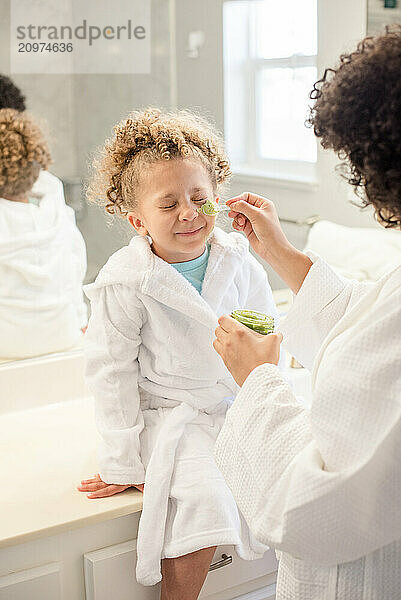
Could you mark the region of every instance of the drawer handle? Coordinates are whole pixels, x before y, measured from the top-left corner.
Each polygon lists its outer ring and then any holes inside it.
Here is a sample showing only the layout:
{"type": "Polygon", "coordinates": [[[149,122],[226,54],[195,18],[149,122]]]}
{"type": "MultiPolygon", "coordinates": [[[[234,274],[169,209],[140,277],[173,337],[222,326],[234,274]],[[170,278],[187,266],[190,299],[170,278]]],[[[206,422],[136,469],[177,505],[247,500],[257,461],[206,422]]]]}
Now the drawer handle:
{"type": "Polygon", "coordinates": [[[212,571],[216,570],[227,565],[231,564],[233,560],[231,556],[227,556],[226,554],[222,554],[222,556],[221,560],[211,564],[209,568],[209,572],[212,571]]]}

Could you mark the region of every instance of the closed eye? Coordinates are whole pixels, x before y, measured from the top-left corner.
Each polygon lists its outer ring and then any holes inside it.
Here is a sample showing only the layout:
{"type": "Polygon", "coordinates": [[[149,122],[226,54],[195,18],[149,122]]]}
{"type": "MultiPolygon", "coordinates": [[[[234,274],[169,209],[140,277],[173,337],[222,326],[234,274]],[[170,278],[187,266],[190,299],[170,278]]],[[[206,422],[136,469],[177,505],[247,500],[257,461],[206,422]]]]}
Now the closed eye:
{"type": "MultiPolygon", "coordinates": [[[[203,198],[205,199],[194,200],[192,201],[198,203],[202,203],[202,204],[206,202],[207,200],[207,198],[203,198]]],[[[170,206],[160,207],[163,209],[170,209],[177,205],[176,204],[175,202],[174,204],[170,206]]]]}

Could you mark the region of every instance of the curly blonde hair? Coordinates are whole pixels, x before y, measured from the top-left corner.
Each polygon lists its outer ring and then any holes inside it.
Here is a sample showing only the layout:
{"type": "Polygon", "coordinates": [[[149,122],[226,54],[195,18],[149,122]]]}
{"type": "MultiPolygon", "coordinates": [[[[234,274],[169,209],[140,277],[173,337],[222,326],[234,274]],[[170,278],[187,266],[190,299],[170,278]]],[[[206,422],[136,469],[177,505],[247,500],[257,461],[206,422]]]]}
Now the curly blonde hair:
{"type": "Polygon", "coordinates": [[[31,117],[14,109],[0,109],[0,196],[18,196],[29,191],[38,177],[41,168],[47,169],[51,161],[47,145],[38,126],[31,117]]]}
{"type": "Polygon", "coordinates": [[[164,113],[156,108],[148,108],[141,111],[132,111],[129,116],[114,127],[114,135],[112,139],[108,139],[93,164],[94,173],[87,190],[87,200],[103,205],[109,214],[119,214],[124,217],[132,210],[138,206],[137,192],[141,170],[148,165],[157,161],[184,158],[192,158],[200,160],[208,172],[214,192],[232,175],[224,148],[223,138],[213,125],[202,117],[186,110],[164,113]]]}

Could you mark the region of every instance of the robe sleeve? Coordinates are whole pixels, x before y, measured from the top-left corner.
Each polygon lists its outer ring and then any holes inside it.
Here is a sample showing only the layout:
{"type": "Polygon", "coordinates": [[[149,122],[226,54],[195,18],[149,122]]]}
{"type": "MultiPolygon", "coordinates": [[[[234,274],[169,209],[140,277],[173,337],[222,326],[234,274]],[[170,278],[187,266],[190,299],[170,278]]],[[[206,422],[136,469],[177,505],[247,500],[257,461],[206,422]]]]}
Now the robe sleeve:
{"type": "Polygon", "coordinates": [[[139,367],[138,354],[141,341],[140,332],[143,321],[143,308],[138,300],[131,293],[128,304],[125,299],[129,292],[121,285],[109,285],[99,288],[93,285],[83,287],[91,302],[91,315],[84,339],[85,369],[86,383],[95,400],[95,420],[101,439],[98,451],[99,474],[104,482],[118,484],[143,484],[145,474],[140,453],[140,435],[144,426],[137,381],[139,367]],[[125,311],[129,304],[129,314],[125,311]]]}
{"type": "Polygon", "coordinates": [[[337,275],[326,262],[315,254],[310,251],[306,253],[313,263],[300,289],[295,297],[293,305],[281,325],[280,329],[284,336],[283,345],[303,366],[311,370],[316,355],[323,341],[329,332],[334,326],[356,302],[374,286],[376,282],[361,282],[344,278],[337,275]]]}
{"type": "MultiPolygon", "coordinates": [[[[267,364],[259,366],[251,372],[229,410],[215,446],[215,459],[238,505],[255,537],[263,543],[290,554],[294,557],[324,567],[355,560],[401,538],[401,409],[399,356],[385,363],[385,368],[395,376],[389,384],[383,384],[381,403],[393,406],[381,427],[368,433],[371,437],[371,442],[360,459],[339,470],[328,471],[313,435],[313,423],[309,411],[297,403],[291,389],[275,365],[267,364]]],[[[347,431],[346,419],[341,418],[341,404],[351,400],[343,393],[338,399],[338,423],[339,435],[355,436],[355,444],[365,432],[347,431]]],[[[378,376],[383,373],[384,363],[379,363],[374,374],[378,376]]],[[[360,402],[364,401],[364,394],[359,394],[360,402]]]]}
{"type": "MultiPolygon", "coordinates": [[[[401,370],[399,336],[401,293],[398,287],[371,320],[375,327],[366,329],[364,336],[360,336],[362,363],[357,371],[354,366],[359,354],[353,347],[340,363],[341,371],[334,373],[332,389],[316,388],[311,411],[298,403],[290,387],[276,366],[269,364],[260,365],[250,373],[229,410],[215,446],[215,458],[253,534],[262,542],[318,566],[328,566],[355,560],[401,538],[401,370]]],[[[323,298],[321,309],[334,319],[333,323],[371,287],[355,282],[340,281],[322,261],[312,267],[330,275],[327,285],[310,287],[323,298]],[[339,306],[330,310],[330,302],[339,306]]],[[[298,317],[309,321],[308,315],[300,312],[298,317]]]]}

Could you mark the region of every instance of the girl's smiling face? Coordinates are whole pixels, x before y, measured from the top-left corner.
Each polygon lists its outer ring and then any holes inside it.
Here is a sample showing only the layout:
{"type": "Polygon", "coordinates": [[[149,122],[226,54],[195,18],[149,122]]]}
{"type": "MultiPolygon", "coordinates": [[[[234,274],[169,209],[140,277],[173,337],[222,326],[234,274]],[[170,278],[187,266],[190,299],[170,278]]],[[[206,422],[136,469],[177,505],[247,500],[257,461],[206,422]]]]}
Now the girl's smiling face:
{"type": "Polygon", "coordinates": [[[154,253],[169,263],[184,262],[198,257],[205,251],[205,243],[215,224],[215,216],[207,216],[202,213],[198,213],[197,209],[209,199],[216,200],[209,174],[203,165],[199,160],[186,158],[161,161],[148,165],[141,175],[137,194],[138,198],[138,204],[137,209],[128,213],[127,218],[131,224],[140,235],[150,235],[152,239],[152,249],[154,253]]]}

